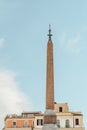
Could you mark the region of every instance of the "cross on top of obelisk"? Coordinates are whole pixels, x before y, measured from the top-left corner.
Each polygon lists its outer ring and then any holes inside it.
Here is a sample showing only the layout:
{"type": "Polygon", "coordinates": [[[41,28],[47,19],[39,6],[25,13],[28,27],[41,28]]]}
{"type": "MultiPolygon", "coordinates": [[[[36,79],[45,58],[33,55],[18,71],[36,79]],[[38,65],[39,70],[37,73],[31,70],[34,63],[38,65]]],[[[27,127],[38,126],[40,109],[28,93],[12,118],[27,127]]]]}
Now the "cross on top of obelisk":
{"type": "Polygon", "coordinates": [[[49,40],[51,40],[51,35],[52,37],[51,30],[51,25],[49,23],[49,32],[48,37],[49,35],[49,40]]]}

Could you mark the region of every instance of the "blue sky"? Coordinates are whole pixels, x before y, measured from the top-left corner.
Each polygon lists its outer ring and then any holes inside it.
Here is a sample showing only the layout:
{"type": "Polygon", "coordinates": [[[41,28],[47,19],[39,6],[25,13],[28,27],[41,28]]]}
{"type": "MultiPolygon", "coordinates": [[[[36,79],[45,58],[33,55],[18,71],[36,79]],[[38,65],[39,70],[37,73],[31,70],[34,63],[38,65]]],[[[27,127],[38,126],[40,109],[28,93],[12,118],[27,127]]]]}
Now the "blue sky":
{"type": "Polygon", "coordinates": [[[87,0],[72,0],[74,1],[66,0],[60,0],[62,1],[57,0],[53,1],[54,0],[43,0],[45,1],[37,0],[38,1],[32,0],[0,0],[0,93],[1,97],[0,102],[1,106],[0,115],[1,128],[3,125],[3,117],[7,114],[15,113],[19,113],[19,114],[23,111],[45,111],[45,98],[46,76],[46,49],[47,45],[48,37],[47,38],[49,24],[51,24],[52,32],[53,36],[52,38],[54,46],[54,65],[55,85],[54,83],[55,89],[55,101],[60,103],[64,102],[68,102],[69,104],[70,111],[81,111],[84,115],[84,121],[85,127],[87,127],[86,122],[87,124],[87,105],[86,101],[87,95],[86,91],[87,91],[87,48],[87,0]]]}

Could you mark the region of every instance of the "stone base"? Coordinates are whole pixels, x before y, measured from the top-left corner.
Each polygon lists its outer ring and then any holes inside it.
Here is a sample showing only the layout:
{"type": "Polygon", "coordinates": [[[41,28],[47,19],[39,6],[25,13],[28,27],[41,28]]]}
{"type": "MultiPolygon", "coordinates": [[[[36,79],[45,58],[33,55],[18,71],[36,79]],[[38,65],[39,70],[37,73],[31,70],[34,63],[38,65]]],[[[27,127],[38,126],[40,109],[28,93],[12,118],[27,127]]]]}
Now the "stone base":
{"type": "Polygon", "coordinates": [[[47,110],[46,111],[44,114],[44,124],[56,124],[56,114],[54,110],[49,110],[51,109],[47,110]]]}
{"type": "Polygon", "coordinates": [[[57,126],[55,125],[57,124],[44,124],[42,130],[58,130],[57,126]]]}

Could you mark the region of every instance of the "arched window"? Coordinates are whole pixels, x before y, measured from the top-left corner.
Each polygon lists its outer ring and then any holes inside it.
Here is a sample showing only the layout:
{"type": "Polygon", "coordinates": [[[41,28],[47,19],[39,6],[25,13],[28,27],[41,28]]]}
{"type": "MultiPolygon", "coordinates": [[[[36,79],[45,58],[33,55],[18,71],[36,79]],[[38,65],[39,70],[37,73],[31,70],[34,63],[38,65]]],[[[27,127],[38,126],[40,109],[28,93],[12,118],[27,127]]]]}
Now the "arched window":
{"type": "Polygon", "coordinates": [[[26,121],[28,120],[24,121],[24,127],[28,127],[28,121],[26,121]]]}
{"type": "Polygon", "coordinates": [[[56,123],[58,128],[60,128],[60,120],[56,120],[58,121],[56,123]]]}
{"type": "Polygon", "coordinates": [[[65,127],[68,128],[70,128],[70,121],[67,119],[65,123],[65,127]]]}

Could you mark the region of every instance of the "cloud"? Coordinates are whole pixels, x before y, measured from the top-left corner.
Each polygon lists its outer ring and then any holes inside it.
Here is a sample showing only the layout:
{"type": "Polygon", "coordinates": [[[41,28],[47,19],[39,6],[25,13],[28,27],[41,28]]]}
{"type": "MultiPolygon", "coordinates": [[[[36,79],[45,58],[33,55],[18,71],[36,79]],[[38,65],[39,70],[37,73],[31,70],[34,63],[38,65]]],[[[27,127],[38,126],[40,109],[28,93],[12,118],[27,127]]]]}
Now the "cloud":
{"type": "Polygon", "coordinates": [[[67,34],[64,32],[60,38],[60,44],[61,48],[62,48],[69,52],[74,53],[80,53],[81,49],[80,51],[79,44],[81,39],[80,35],[77,35],[69,38],[67,34]]]}
{"type": "Polygon", "coordinates": [[[5,40],[4,38],[0,38],[0,46],[1,48],[4,44],[5,40]]]}
{"type": "Polygon", "coordinates": [[[31,100],[29,100],[27,96],[22,92],[19,90],[19,86],[16,81],[15,78],[15,74],[11,71],[4,70],[0,70],[0,125],[1,129],[4,123],[3,120],[4,122],[4,116],[5,118],[6,114],[15,114],[13,113],[21,114],[22,111],[27,109],[30,110],[32,109],[32,105],[31,100]]]}

